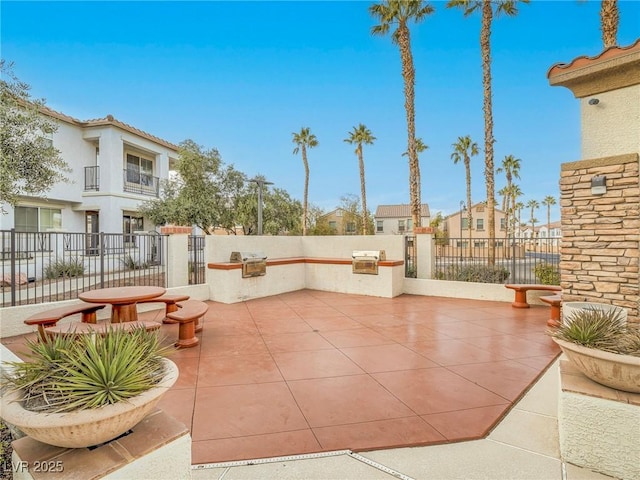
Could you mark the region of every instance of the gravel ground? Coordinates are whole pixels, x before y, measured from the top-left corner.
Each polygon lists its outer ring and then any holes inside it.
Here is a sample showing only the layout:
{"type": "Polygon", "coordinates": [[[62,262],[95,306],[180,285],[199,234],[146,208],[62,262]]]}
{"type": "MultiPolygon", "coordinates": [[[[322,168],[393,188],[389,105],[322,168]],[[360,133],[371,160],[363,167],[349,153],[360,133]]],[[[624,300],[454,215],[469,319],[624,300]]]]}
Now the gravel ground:
{"type": "Polygon", "coordinates": [[[13,480],[13,475],[11,465],[11,459],[12,451],[11,444],[12,440],[10,432],[7,426],[0,420],[0,464],[2,468],[0,468],[0,480],[13,480]]]}

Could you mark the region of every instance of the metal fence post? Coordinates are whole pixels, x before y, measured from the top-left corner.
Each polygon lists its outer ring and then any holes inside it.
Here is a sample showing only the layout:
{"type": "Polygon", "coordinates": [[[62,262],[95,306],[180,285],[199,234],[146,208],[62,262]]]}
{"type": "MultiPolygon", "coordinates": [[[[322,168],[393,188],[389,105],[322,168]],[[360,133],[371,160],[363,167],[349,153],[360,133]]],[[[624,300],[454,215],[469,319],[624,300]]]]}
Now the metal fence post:
{"type": "Polygon", "coordinates": [[[16,249],[15,228],[12,228],[10,232],[10,242],[11,246],[10,259],[11,290],[11,306],[15,306],[16,304],[16,249]]]}
{"type": "Polygon", "coordinates": [[[512,282],[517,283],[518,281],[516,277],[516,247],[515,236],[511,239],[512,247],[512,265],[513,277],[512,282]]]}
{"type": "Polygon", "coordinates": [[[105,239],[104,232],[100,232],[100,268],[100,280],[101,288],[104,288],[104,282],[105,262],[105,242],[104,244],[105,239]]]}

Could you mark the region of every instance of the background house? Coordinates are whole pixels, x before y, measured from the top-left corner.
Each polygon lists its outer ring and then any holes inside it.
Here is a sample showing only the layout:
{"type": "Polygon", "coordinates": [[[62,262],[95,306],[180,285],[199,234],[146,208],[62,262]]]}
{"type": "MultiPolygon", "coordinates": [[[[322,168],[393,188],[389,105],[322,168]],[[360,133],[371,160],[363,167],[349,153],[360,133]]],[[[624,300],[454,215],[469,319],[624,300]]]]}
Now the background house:
{"type": "MultiPolygon", "coordinates": [[[[481,243],[489,237],[488,226],[488,210],[484,203],[477,203],[471,207],[472,219],[472,224],[470,229],[468,222],[468,213],[465,207],[457,212],[448,216],[443,219],[443,230],[449,239],[458,239],[462,238],[462,246],[466,247],[470,236],[476,247],[482,247],[481,243]]],[[[504,239],[507,233],[506,226],[506,215],[504,211],[495,208],[495,237],[499,246],[500,239],[504,239]]]]}
{"type": "Polygon", "coordinates": [[[338,208],[334,210],[318,217],[318,222],[327,224],[329,228],[333,230],[338,235],[354,235],[358,234],[357,228],[358,220],[354,214],[342,208],[338,208]]]}
{"type": "MultiPolygon", "coordinates": [[[[411,210],[409,204],[403,204],[399,205],[380,205],[377,207],[374,219],[375,223],[375,234],[398,234],[413,233],[413,228],[411,210]]],[[[421,222],[422,226],[428,226],[430,221],[430,214],[428,204],[421,204],[421,222]]]]}
{"type": "Polygon", "coordinates": [[[56,184],[44,197],[23,197],[15,208],[6,205],[7,215],[0,215],[0,230],[14,229],[21,231],[50,231],[128,233],[153,230],[155,225],[137,213],[139,205],[145,200],[159,196],[161,180],[168,178],[170,167],[178,158],[178,146],[117,120],[111,115],[98,119],[82,121],[44,107],[42,113],[52,118],[59,126],[51,139],[54,147],[60,151],[63,159],[72,169],[67,176],[72,182],[56,184]]]}

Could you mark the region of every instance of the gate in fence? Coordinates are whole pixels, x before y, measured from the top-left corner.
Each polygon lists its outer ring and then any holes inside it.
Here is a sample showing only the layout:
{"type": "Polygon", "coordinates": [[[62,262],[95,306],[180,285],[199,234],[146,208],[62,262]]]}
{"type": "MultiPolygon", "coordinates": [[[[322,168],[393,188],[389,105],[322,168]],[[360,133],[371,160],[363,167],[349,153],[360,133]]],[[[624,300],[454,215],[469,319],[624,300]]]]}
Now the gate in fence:
{"type": "Polygon", "coordinates": [[[13,229],[0,231],[0,307],[59,301],[77,298],[79,292],[100,288],[135,285],[149,285],[166,287],[167,283],[166,268],[167,236],[155,232],[127,234],[48,232],[24,232],[13,229]]]}
{"type": "Polygon", "coordinates": [[[201,284],[205,283],[205,265],[204,254],[205,236],[200,236],[190,235],[188,238],[189,266],[189,285],[197,284],[201,284]]]}

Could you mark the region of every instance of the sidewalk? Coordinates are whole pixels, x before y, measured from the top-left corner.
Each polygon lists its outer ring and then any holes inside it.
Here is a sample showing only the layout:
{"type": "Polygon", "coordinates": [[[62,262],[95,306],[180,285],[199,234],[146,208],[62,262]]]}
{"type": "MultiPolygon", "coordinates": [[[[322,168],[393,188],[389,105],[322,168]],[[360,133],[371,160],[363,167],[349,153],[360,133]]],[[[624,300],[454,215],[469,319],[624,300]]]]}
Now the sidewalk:
{"type": "Polygon", "coordinates": [[[381,450],[358,453],[347,451],[205,465],[193,465],[193,480],[270,479],[305,479],[314,480],[345,479],[460,480],[481,479],[512,480],[605,480],[610,478],[560,461],[557,424],[558,392],[558,361],[556,360],[545,373],[486,439],[474,441],[432,446],[381,450]]]}

